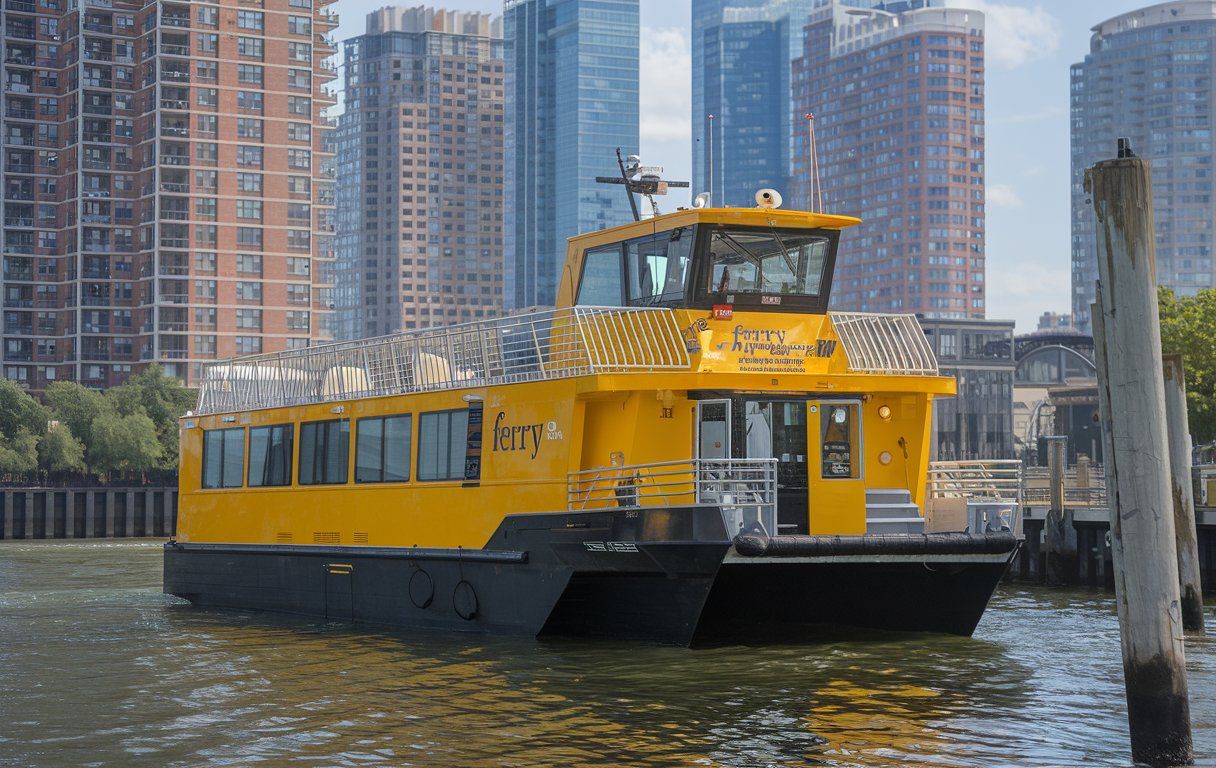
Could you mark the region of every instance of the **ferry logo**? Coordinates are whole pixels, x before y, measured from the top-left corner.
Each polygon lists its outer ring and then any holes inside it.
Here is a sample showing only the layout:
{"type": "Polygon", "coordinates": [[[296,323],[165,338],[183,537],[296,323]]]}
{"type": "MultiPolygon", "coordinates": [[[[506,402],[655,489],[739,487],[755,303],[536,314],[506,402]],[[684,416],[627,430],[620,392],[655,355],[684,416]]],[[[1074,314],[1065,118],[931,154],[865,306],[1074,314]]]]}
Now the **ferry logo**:
{"type": "Polygon", "coordinates": [[[717,304],[712,307],[713,318],[716,320],[732,319],[733,315],[733,305],[729,304],[717,304]]]}
{"type": "MultiPolygon", "coordinates": [[[[530,458],[535,459],[538,453],[542,438],[546,433],[546,424],[540,423],[521,425],[503,425],[506,415],[505,411],[499,413],[494,421],[492,450],[505,452],[526,451],[530,453],[530,458]]],[[[550,435],[557,430],[549,430],[550,435]]],[[[556,427],[555,422],[550,423],[556,427]]]]}

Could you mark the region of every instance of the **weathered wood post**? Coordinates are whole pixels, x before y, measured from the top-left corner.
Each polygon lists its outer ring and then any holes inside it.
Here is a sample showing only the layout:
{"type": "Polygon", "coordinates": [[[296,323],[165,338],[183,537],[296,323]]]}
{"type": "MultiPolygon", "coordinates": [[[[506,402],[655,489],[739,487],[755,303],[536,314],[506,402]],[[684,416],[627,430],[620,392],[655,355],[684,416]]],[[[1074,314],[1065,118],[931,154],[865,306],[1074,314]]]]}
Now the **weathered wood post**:
{"type": "Polygon", "coordinates": [[[1046,438],[1049,476],[1049,508],[1045,516],[1044,529],[1046,556],[1046,582],[1053,585],[1066,585],[1075,582],[1077,571],[1077,542],[1072,512],[1065,510],[1065,475],[1067,452],[1067,436],[1051,436],[1046,438]]]}
{"type": "Polygon", "coordinates": [[[1191,765],[1193,756],[1179,598],[1179,586],[1166,439],[1164,381],[1161,359],[1150,170],[1121,140],[1118,159],[1099,162],[1085,174],[1097,221],[1097,253],[1100,277],[1093,314],[1100,412],[1105,444],[1115,581],[1133,761],[1155,765],[1191,765]]]}
{"type": "Polygon", "coordinates": [[[1182,622],[1185,631],[1204,633],[1203,603],[1194,501],[1194,491],[1191,474],[1191,458],[1184,369],[1182,355],[1166,355],[1163,360],[1167,432],[1171,473],[1171,482],[1177,557],[1180,581],[1182,622]]]}

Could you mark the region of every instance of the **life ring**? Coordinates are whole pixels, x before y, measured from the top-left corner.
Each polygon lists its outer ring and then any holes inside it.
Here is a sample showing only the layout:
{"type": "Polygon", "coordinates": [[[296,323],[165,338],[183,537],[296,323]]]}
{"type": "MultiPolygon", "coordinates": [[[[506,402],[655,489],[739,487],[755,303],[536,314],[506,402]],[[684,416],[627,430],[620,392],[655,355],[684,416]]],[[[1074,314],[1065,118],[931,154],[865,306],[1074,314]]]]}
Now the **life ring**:
{"type": "Polygon", "coordinates": [[[464,620],[471,620],[478,615],[479,603],[476,593],[471,583],[463,579],[458,582],[453,591],[452,600],[453,609],[464,620]]]}
{"type": "Polygon", "coordinates": [[[434,597],[434,584],[428,572],[421,568],[417,568],[410,577],[408,588],[409,597],[411,602],[416,608],[425,609],[432,604],[434,597]]]}

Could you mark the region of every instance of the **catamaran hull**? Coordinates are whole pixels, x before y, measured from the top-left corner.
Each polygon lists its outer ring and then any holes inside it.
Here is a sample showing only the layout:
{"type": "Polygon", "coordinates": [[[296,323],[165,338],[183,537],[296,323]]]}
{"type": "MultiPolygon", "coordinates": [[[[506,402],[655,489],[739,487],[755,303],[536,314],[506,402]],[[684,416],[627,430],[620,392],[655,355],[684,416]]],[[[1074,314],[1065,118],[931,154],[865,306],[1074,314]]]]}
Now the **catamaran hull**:
{"type": "MultiPolygon", "coordinates": [[[[651,541],[609,539],[584,519],[579,526],[514,527],[505,533],[519,548],[474,550],[271,545],[166,544],[164,591],[205,607],[267,611],[404,628],[544,636],[591,636],[683,645],[812,641],[843,629],[935,632],[971,635],[1016,547],[1011,536],[971,546],[971,551],[932,552],[923,547],[924,537],[909,537],[902,553],[894,540],[880,552],[852,553],[848,542],[807,537],[779,537],[815,545],[804,552],[794,545],[758,554],[753,542],[677,540],[651,541]]],[[[527,516],[559,524],[561,516],[527,516]]]]}

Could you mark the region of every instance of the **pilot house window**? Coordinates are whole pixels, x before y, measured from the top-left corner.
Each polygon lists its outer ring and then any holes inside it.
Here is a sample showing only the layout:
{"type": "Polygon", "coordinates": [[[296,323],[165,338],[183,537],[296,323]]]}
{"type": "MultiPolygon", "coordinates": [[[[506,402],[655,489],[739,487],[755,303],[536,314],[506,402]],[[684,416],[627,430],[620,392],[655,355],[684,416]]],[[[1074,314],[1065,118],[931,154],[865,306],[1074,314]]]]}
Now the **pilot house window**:
{"type": "Polygon", "coordinates": [[[621,248],[620,243],[589,250],[585,253],[582,276],[580,282],[577,304],[584,306],[620,306],[622,298],[621,283],[621,248]]]}
{"type": "Polygon", "coordinates": [[[244,427],[205,431],[203,437],[203,480],[202,487],[208,489],[241,487],[244,464],[244,427]]]}
{"type": "Polygon", "coordinates": [[[300,427],[299,480],[300,485],[325,484],[344,484],[347,480],[349,441],[349,419],[302,423],[300,427]]]}
{"type": "Polygon", "coordinates": [[[709,294],[758,294],[804,296],[817,296],[821,293],[824,269],[830,242],[828,237],[790,229],[740,230],[717,229],[713,232],[710,244],[710,266],[706,288],[709,294]]]}
{"type": "Polygon", "coordinates": [[[356,483],[404,482],[409,480],[411,417],[406,415],[360,419],[357,423],[355,477],[356,483]]]}

